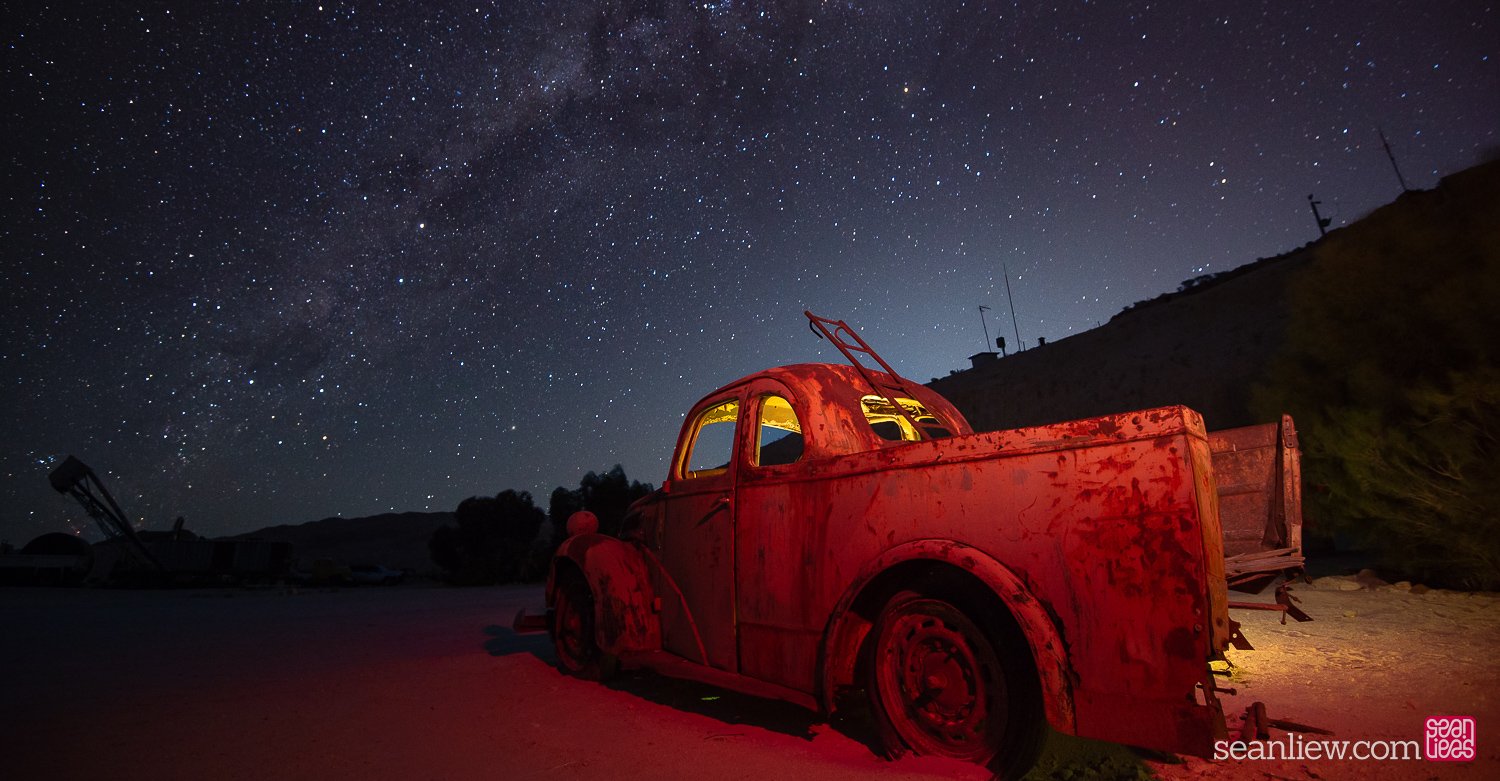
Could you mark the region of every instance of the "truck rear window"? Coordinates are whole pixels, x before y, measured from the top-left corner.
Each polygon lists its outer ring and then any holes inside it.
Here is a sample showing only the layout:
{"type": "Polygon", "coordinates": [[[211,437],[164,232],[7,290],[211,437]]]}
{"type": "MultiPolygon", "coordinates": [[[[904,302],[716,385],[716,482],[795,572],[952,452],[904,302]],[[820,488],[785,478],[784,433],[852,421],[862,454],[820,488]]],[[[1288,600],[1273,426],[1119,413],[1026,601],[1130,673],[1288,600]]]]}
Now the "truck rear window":
{"type": "Polygon", "coordinates": [[[790,403],[780,396],[768,395],[761,398],[759,435],[756,462],[757,467],[796,463],[801,457],[804,445],[800,423],[790,403]]]}
{"type": "MultiPolygon", "coordinates": [[[[861,405],[867,421],[878,436],[891,441],[919,441],[922,437],[906,418],[901,415],[888,399],[879,395],[867,395],[861,398],[861,405]]],[[[947,423],[943,422],[915,399],[896,397],[895,399],[910,417],[926,428],[928,435],[933,438],[945,438],[951,436],[951,431],[947,423]]]]}

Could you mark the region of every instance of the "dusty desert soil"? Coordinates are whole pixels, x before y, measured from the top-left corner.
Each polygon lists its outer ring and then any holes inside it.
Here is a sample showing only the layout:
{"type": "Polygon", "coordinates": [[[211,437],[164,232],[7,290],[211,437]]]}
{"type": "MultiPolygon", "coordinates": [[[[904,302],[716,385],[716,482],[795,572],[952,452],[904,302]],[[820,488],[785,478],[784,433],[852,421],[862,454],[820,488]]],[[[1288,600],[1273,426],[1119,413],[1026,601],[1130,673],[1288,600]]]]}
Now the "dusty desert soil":
{"type": "MultiPolygon", "coordinates": [[[[1427,716],[1464,715],[1476,718],[1478,761],[1472,763],[1372,761],[1253,761],[1214,763],[1191,759],[1180,765],[1151,764],[1161,778],[1321,779],[1492,779],[1500,775],[1500,594],[1414,589],[1407,583],[1387,584],[1367,575],[1318,577],[1309,584],[1292,586],[1302,606],[1315,621],[1280,625],[1276,613],[1233,611],[1256,650],[1228,652],[1235,669],[1226,684],[1239,692],[1225,700],[1226,713],[1239,714],[1252,701],[1266,702],[1269,716],[1333,731],[1332,739],[1356,741],[1414,740],[1421,744],[1427,716]]],[[[1283,739],[1287,733],[1272,729],[1273,738],[1283,739]]]]}
{"type": "MultiPolygon", "coordinates": [[[[0,589],[0,778],[223,779],[355,778],[512,779],[983,779],[978,768],[919,758],[887,763],[871,754],[863,721],[820,724],[797,708],[643,674],[627,676],[607,687],[562,677],[551,667],[552,651],[545,637],[517,636],[505,627],[517,609],[541,603],[537,587],[453,589],[417,585],[385,589],[172,591],[0,589]]],[[[1239,614],[1258,650],[1237,653],[1231,709],[1256,699],[1270,703],[1270,715],[1333,730],[1342,739],[1418,738],[1427,714],[1468,714],[1478,718],[1480,759],[1477,763],[1169,762],[1101,744],[1053,738],[1035,776],[1068,779],[1132,778],[1153,772],[1171,779],[1500,778],[1500,669],[1492,659],[1500,640],[1500,602],[1496,596],[1361,588],[1353,579],[1334,579],[1298,590],[1316,622],[1281,627],[1270,613],[1239,614]]]]}

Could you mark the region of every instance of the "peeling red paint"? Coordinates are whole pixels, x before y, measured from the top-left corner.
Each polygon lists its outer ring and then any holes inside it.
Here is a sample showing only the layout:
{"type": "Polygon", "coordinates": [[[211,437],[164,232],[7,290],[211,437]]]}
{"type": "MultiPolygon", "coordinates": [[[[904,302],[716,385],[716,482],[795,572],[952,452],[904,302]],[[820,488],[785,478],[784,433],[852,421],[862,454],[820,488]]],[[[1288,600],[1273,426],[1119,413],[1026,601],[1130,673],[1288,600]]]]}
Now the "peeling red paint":
{"type": "Polygon", "coordinates": [[[740,414],[734,456],[722,473],[696,478],[674,466],[662,490],[634,508],[641,524],[629,543],[588,534],[570,539],[558,554],[583,569],[597,593],[599,647],[653,667],[674,656],[714,668],[719,685],[760,691],[833,709],[835,689],[855,683],[855,667],[884,600],[899,588],[927,588],[936,572],[960,573],[1004,605],[1027,640],[1047,719],[1059,731],[1175,752],[1205,754],[1224,723],[1216,703],[1195,704],[1195,693],[1228,638],[1221,535],[1207,435],[1196,412],[1173,407],[977,435],[950,403],[920,385],[906,391],[942,421],[953,437],[910,442],[885,441],[866,420],[859,400],[871,391],[851,367],[811,364],[770,369],[729,384],[706,397],[686,418],[673,464],[682,464],[700,412],[732,398],[740,414]],[[756,465],[760,400],[772,396],[788,401],[800,426],[801,456],[791,464],[756,465]],[[926,577],[906,583],[902,573],[926,577]]]}

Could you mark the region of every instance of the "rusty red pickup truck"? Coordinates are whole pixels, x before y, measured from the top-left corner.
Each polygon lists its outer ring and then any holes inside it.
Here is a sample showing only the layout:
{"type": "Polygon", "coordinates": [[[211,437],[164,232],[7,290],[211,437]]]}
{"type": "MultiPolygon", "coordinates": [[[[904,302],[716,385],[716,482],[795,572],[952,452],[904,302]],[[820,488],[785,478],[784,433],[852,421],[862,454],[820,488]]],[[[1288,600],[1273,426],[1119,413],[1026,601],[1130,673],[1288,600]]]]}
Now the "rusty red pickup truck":
{"type": "Polygon", "coordinates": [[[620,538],[599,534],[587,513],[575,517],[553,563],[545,595],[559,668],[583,678],[603,678],[620,668],[645,668],[832,713],[847,693],[866,692],[886,753],[940,755],[988,765],[1003,777],[1018,776],[1035,762],[1046,724],[1063,733],[1204,757],[1226,728],[1210,668],[1231,639],[1220,511],[1209,436],[1198,413],[1176,406],[1008,431],[977,433],[945,398],[890,371],[868,369],[848,352],[862,352],[889,369],[845,324],[808,315],[845,352],[853,365],[806,364],[767,369],[719,387],[689,410],[663,487],[632,506],[620,538]]]}

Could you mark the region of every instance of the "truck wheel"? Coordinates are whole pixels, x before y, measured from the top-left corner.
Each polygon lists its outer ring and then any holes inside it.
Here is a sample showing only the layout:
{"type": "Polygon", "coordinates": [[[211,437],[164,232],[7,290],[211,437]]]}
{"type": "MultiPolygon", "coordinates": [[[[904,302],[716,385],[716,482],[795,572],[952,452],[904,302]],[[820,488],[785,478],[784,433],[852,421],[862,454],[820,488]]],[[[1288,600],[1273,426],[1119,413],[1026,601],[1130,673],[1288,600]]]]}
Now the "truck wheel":
{"type": "Polygon", "coordinates": [[[605,680],[615,671],[614,657],[602,653],[595,640],[595,623],[594,598],[586,581],[575,572],[560,573],[554,610],[553,637],[557,665],[562,672],[586,680],[605,680]]]}
{"type": "Polygon", "coordinates": [[[1029,659],[1009,664],[996,653],[1001,644],[952,603],[911,591],[897,593],[886,605],[873,628],[867,686],[879,734],[889,756],[897,757],[909,750],[921,755],[943,756],[987,765],[1001,778],[1018,778],[1034,763],[1040,747],[1042,718],[1034,686],[1022,678],[1030,668],[1029,659]]]}

